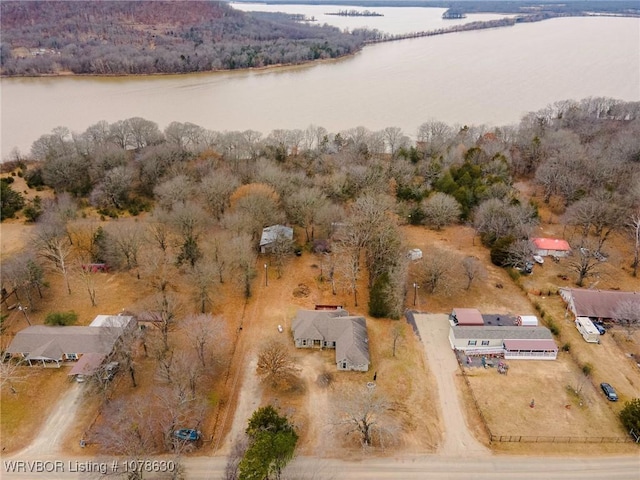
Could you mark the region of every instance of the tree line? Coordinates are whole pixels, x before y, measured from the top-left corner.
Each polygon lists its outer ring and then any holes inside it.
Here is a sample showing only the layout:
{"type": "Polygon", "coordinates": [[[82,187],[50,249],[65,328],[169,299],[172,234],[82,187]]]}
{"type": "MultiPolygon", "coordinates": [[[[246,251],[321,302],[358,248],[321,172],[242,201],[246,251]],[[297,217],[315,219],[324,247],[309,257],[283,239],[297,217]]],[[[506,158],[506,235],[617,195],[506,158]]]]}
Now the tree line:
{"type": "Polygon", "coordinates": [[[178,73],[259,67],[283,64],[295,64],[318,59],[341,57],[358,50],[371,33],[365,30],[348,34],[328,25],[317,26],[297,21],[297,17],[280,13],[244,12],[235,10],[223,2],[182,2],[160,1],[123,2],[117,1],[95,2],[50,2],[46,1],[20,2],[8,1],[1,4],[0,22],[3,32],[0,54],[1,74],[6,75],[34,75],[53,74],[66,71],[78,74],[133,74],[178,73]]]}
{"type": "MultiPolygon", "coordinates": [[[[591,252],[583,258],[574,256],[578,284],[597,270],[597,257],[607,255],[607,241],[613,233],[628,232],[633,259],[629,261],[635,276],[638,270],[640,179],[639,103],[592,97],[579,102],[560,102],[524,117],[518,126],[497,128],[452,126],[434,120],[420,125],[414,142],[397,126],[373,132],[361,126],[334,134],[316,125],[303,130],[275,130],[265,136],[256,131],[214,132],[190,123],[173,122],[162,132],[154,122],[136,117],[112,123],[98,122],[79,134],[60,127],[34,141],[29,159],[18,159],[19,174],[34,188],[51,187],[58,195],[55,203],[34,199],[26,201],[3,180],[3,219],[24,207],[25,218],[40,225],[41,251],[50,251],[56,268],[66,276],[65,252],[75,245],[67,223],[78,215],[78,202],[95,207],[105,218],[151,212],[136,228],[116,222],[95,233],[86,248],[87,262],[107,262],[117,268],[138,271],[142,237],[155,244],[171,264],[184,265],[203,283],[198,304],[204,313],[211,281],[225,281],[232,270],[247,296],[251,295],[255,246],[264,227],[280,223],[299,226],[305,234],[302,243],[323,256],[322,276],[334,289],[343,288],[352,293],[354,305],[364,301],[357,290],[363,277],[372,291],[369,310],[377,316],[399,316],[402,312],[407,264],[399,224],[425,224],[437,229],[459,221],[472,225],[499,265],[521,267],[533,250],[528,238],[538,221],[536,204],[521,201],[514,180],[526,179],[538,187],[544,202],[553,202],[562,213],[562,222],[572,227],[575,250],[591,252]],[[213,228],[221,229],[212,244],[207,233],[213,228]]],[[[273,250],[274,261],[280,275],[284,258],[293,252],[293,245],[283,240],[273,250]]],[[[432,290],[438,289],[438,266],[433,264],[425,275],[432,290]]]]}

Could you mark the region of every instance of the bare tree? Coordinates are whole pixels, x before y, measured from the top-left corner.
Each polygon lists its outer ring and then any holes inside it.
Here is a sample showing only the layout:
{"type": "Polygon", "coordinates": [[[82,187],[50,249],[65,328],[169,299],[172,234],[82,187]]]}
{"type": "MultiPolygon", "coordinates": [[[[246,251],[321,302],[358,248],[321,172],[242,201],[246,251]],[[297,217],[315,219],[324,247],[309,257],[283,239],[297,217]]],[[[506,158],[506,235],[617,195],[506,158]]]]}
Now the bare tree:
{"type": "Polygon", "coordinates": [[[2,261],[2,282],[3,288],[7,289],[7,295],[15,294],[16,300],[21,301],[21,298],[26,298],[29,309],[34,310],[37,298],[43,299],[42,288],[48,286],[44,276],[44,270],[33,253],[29,252],[25,252],[13,256],[7,259],[2,261]]]}
{"type": "Polygon", "coordinates": [[[74,265],[74,269],[78,277],[82,282],[88,293],[91,303],[91,307],[96,307],[97,303],[96,294],[97,296],[96,287],[96,282],[95,275],[97,274],[91,267],[89,262],[83,262],[82,260],[74,265]]]}
{"type": "Polygon", "coordinates": [[[441,192],[437,192],[432,195],[422,202],[422,206],[425,216],[425,222],[429,225],[439,230],[443,227],[457,221],[459,219],[462,212],[459,202],[452,196],[441,192]]]}
{"type": "Polygon", "coordinates": [[[224,319],[221,317],[215,317],[209,314],[201,314],[197,315],[190,315],[184,321],[182,326],[189,341],[195,350],[197,357],[203,368],[211,365],[214,356],[224,351],[226,347],[227,341],[224,326],[224,319]]]}
{"type": "Polygon", "coordinates": [[[245,234],[232,238],[229,252],[231,260],[231,267],[237,281],[242,285],[245,297],[248,298],[251,296],[251,281],[256,275],[255,267],[257,256],[250,236],[245,234]]]}
{"type": "Polygon", "coordinates": [[[453,270],[457,262],[456,256],[447,250],[438,249],[434,249],[423,258],[419,267],[419,271],[420,283],[426,286],[430,293],[438,293],[440,292],[449,293],[454,283],[453,270]]]}
{"type": "Polygon", "coordinates": [[[276,340],[271,340],[262,348],[258,356],[256,372],[263,382],[270,384],[271,388],[284,390],[291,389],[296,380],[299,371],[289,354],[287,347],[283,343],[276,340]]]}
{"type": "Polygon", "coordinates": [[[405,337],[405,330],[406,332],[405,324],[401,323],[395,323],[392,332],[393,345],[392,352],[392,356],[395,357],[396,355],[397,347],[401,344],[405,337]]]}
{"type": "Polygon", "coordinates": [[[0,363],[0,389],[9,388],[12,393],[16,395],[16,384],[24,383],[28,378],[30,371],[25,367],[24,360],[4,359],[0,363]]]}
{"type": "Polygon", "coordinates": [[[568,260],[568,268],[573,272],[577,274],[576,285],[581,287],[586,278],[597,275],[598,272],[599,262],[597,258],[592,254],[596,251],[596,243],[589,241],[585,241],[584,243],[572,248],[574,255],[568,260]]]}
{"type": "Polygon", "coordinates": [[[71,289],[69,279],[69,263],[72,252],[72,246],[64,224],[56,221],[47,216],[38,224],[34,240],[36,250],[40,256],[51,263],[60,272],[64,279],[69,296],[71,293],[71,289]]]}
{"type": "Polygon", "coordinates": [[[532,242],[528,240],[517,240],[509,245],[505,265],[509,265],[518,268],[523,268],[532,258],[536,250],[532,242]]]}
{"type": "Polygon", "coordinates": [[[638,209],[631,214],[627,220],[626,225],[628,234],[632,241],[633,245],[633,260],[631,264],[633,275],[635,278],[638,272],[638,268],[640,264],[640,209],[638,209]]]}
{"type": "Polygon", "coordinates": [[[215,265],[208,262],[199,262],[189,271],[188,275],[192,289],[192,295],[201,314],[206,313],[207,309],[211,309],[213,302],[213,293],[212,288],[215,282],[215,265]]]}
{"type": "Polygon", "coordinates": [[[205,208],[219,220],[228,207],[231,195],[238,187],[240,183],[237,177],[228,171],[222,170],[216,170],[203,178],[199,186],[200,194],[204,200],[205,208]]]}
{"type": "Polygon", "coordinates": [[[463,272],[467,279],[465,290],[469,290],[471,286],[474,279],[478,278],[483,279],[486,275],[486,271],[484,267],[478,258],[470,256],[463,258],[462,264],[463,272]]]}
{"type": "Polygon", "coordinates": [[[622,326],[625,330],[629,339],[630,339],[636,329],[637,330],[640,326],[640,301],[636,300],[627,300],[620,303],[616,308],[614,314],[614,318],[620,326],[622,326]]]}
{"type": "Polygon", "coordinates": [[[272,263],[276,269],[277,277],[281,278],[282,276],[284,264],[287,257],[291,256],[294,250],[294,242],[285,236],[282,232],[279,231],[272,245],[271,252],[272,263]]]}
{"type": "Polygon", "coordinates": [[[360,387],[356,386],[344,390],[339,396],[337,417],[332,424],[345,430],[346,434],[355,433],[363,447],[384,446],[388,442],[392,442],[397,429],[391,414],[391,404],[385,396],[377,392],[376,387],[360,387]]]}
{"type": "Polygon", "coordinates": [[[323,192],[317,187],[312,188],[308,188],[296,190],[292,195],[286,198],[285,203],[288,216],[292,222],[305,229],[306,241],[309,242],[314,240],[315,227],[318,220],[318,215],[329,202],[323,192]]]}
{"type": "Polygon", "coordinates": [[[128,270],[131,270],[139,266],[139,259],[140,251],[145,241],[146,225],[136,222],[110,222],[104,227],[110,239],[108,253],[114,266],[122,266],[128,270]]]}

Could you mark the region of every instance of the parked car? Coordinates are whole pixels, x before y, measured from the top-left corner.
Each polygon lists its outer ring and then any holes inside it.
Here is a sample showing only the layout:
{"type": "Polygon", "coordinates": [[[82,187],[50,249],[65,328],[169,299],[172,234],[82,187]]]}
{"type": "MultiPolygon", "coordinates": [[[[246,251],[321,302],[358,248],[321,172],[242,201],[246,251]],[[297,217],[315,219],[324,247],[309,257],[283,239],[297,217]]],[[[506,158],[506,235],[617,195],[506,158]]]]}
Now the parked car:
{"type": "Polygon", "coordinates": [[[606,332],[606,330],[603,324],[598,322],[593,322],[594,325],[598,331],[600,335],[604,335],[606,332]]]}
{"type": "Polygon", "coordinates": [[[600,385],[606,397],[611,401],[617,401],[618,399],[617,393],[616,393],[614,389],[610,384],[606,383],[601,383],[600,385]]]}
{"type": "Polygon", "coordinates": [[[185,429],[179,429],[174,431],[174,435],[177,439],[185,441],[196,441],[200,439],[201,433],[200,431],[193,429],[189,429],[183,428],[185,429]]]}

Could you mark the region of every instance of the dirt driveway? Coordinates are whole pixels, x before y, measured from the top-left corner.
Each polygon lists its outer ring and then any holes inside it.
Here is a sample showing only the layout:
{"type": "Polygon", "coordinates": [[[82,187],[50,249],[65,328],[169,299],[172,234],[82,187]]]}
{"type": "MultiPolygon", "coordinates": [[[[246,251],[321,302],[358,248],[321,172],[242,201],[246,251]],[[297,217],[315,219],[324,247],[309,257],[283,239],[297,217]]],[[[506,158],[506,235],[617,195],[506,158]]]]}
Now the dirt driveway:
{"type": "Polygon", "coordinates": [[[440,414],[444,424],[444,439],[438,450],[438,454],[443,456],[466,457],[490,455],[492,453],[473,437],[465,421],[465,416],[455,383],[455,376],[458,369],[457,361],[448,341],[449,327],[448,315],[444,314],[415,314],[415,321],[420,333],[429,366],[437,381],[440,410],[440,414]]]}
{"type": "Polygon", "coordinates": [[[66,436],[67,431],[74,425],[74,421],[78,410],[82,404],[83,390],[84,385],[74,382],[72,384],[60,398],[52,411],[43,427],[31,444],[17,455],[22,456],[44,456],[57,454],[65,450],[62,443],[66,436]]]}

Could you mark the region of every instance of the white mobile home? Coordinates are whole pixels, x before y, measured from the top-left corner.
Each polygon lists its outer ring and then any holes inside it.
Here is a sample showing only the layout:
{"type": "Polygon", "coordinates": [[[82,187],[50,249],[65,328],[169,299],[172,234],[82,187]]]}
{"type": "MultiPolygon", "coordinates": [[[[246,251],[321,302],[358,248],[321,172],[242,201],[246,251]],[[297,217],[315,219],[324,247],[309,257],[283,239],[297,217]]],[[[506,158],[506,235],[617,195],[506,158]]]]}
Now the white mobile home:
{"type": "Polygon", "coordinates": [[[586,341],[590,343],[599,343],[600,333],[589,318],[585,317],[577,317],[575,321],[576,327],[586,341]]]}

